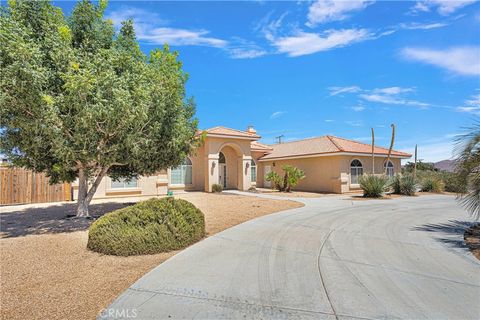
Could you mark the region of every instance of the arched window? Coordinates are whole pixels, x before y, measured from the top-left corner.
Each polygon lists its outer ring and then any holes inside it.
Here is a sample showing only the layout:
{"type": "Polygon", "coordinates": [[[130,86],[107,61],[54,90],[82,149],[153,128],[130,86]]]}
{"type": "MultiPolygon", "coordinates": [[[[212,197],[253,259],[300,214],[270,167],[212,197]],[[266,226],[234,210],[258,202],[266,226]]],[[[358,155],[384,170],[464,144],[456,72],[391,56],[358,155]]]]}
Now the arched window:
{"type": "Polygon", "coordinates": [[[363,166],[361,162],[358,160],[356,159],[352,161],[350,165],[350,171],[351,175],[350,179],[351,184],[358,184],[359,182],[359,178],[362,174],[363,176],[363,166]]]}
{"type": "Polygon", "coordinates": [[[192,163],[190,159],[186,158],[182,163],[182,164],[177,167],[171,169],[171,184],[183,184],[185,185],[192,184],[192,163]]]}
{"type": "Polygon", "coordinates": [[[387,162],[389,163],[385,162],[384,165],[384,169],[386,169],[386,172],[387,176],[392,177],[394,176],[394,166],[392,162],[390,161],[387,162]]]}
{"type": "Polygon", "coordinates": [[[251,182],[256,182],[257,174],[257,169],[255,161],[252,158],[251,162],[251,166],[250,164],[251,170],[251,182]]]}
{"type": "Polygon", "coordinates": [[[224,154],[221,152],[219,154],[219,163],[225,164],[226,163],[224,154]]]}

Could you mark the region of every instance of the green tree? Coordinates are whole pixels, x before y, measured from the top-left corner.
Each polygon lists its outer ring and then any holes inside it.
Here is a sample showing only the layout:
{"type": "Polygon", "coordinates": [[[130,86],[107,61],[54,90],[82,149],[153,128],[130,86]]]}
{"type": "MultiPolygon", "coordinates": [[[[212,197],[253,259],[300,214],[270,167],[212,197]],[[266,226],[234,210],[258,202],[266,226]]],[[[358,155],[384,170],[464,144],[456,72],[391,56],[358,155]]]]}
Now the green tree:
{"type": "Polygon", "coordinates": [[[187,78],[176,52],[171,52],[167,46],[154,50],[147,56],[140,51],[131,21],[125,21],[119,33],[115,34],[112,23],[102,18],[107,3],[101,0],[98,6],[84,0],[77,4],[70,17],[65,18],[60,10],[46,1],[9,1],[9,7],[2,7],[0,18],[0,101],[0,151],[17,165],[48,173],[51,183],[79,180],[79,190],[77,216],[87,217],[89,204],[101,180],[107,175],[115,179],[130,179],[137,176],[153,174],[168,167],[179,165],[186,155],[192,151],[196,143],[197,121],[194,117],[194,102],[186,98],[185,85],[187,78]]]}
{"type": "Polygon", "coordinates": [[[294,166],[290,165],[284,165],[281,169],[285,172],[284,177],[284,188],[286,192],[290,192],[292,188],[296,186],[300,181],[301,180],[305,178],[305,174],[304,171],[294,166]]]}

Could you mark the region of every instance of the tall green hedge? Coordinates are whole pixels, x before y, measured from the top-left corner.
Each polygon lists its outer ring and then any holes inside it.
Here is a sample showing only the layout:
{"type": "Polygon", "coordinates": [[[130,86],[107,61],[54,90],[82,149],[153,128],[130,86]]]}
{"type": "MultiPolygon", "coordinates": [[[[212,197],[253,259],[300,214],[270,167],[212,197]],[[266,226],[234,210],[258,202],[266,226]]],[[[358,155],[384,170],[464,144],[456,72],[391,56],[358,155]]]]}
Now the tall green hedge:
{"type": "Polygon", "coordinates": [[[180,249],[196,242],[205,236],[205,223],[203,213],[191,203],[182,199],[164,198],[144,201],[132,206],[114,211],[103,216],[93,223],[90,228],[87,246],[90,250],[106,254],[124,256],[159,253],[180,249]]]}

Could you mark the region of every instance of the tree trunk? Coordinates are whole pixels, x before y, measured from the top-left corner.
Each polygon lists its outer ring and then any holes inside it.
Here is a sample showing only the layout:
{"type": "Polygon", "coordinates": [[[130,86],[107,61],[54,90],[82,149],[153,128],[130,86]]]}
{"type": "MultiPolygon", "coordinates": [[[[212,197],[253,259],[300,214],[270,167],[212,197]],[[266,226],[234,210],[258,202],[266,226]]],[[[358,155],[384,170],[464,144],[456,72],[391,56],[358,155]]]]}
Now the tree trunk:
{"type": "Polygon", "coordinates": [[[103,167],[100,172],[91,186],[90,190],[88,190],[88,178],[85,173],[84,169],[79,169],[79,192],[77,206],[77,217],[90,218],[89,211],[89,205],[101,181],[110,167],[103,167]]]}
{"type": "Polygon", "coordinates": [[[88,184],[87,177],[83,168],[79,169],[79,188],[77,204],[77,215],[75,216],[84,218],[91,217],[89,216],[88,207],[88,203],[86,203],[86,199],[88,191],[88,184]]]}

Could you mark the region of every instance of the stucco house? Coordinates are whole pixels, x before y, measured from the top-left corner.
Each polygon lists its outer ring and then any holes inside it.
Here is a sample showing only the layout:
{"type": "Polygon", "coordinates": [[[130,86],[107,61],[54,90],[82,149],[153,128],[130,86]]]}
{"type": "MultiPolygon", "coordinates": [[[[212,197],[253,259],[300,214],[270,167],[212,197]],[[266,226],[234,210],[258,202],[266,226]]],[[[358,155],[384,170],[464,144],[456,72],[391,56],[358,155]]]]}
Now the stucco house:
{"type": "MultiPolygon", "coordinates": [[[[279,144],[268,145],[258,142],[260,137],[252,126],[245,131],[232,129],[219,126],[203,131],[205,135],[204,143],[192,155],[185,159],[182,165],[159,172],[157,175],[145,177],[130,181],[114,181],[106,176],[96,191],[95,198],[102,198],[126,196],[147,196],[166,195],[168,190],[195,190],[211,192],[213,184],[221,184],[226,189],[247,190],[252,187],[270,187],[270,183],[264,178],[271,170],[282,174],[282,165],[290,164],[304,170],[306,176],[295,189],[304,191],[342,193],[348,192],[359,188],[358,177],[364,173],[372,173],[371,145],[330,135],[279,144]]],[[[401,159],[411,158],[410,154],[393,150],[388,164],[386,160],[389,149],[375,146],[375,173],[382,173],[386,166],[389,176],[401,171],[401,159]]],[[[74,198],[77,196],[78,185],[74,185],[74,198]]]]}

